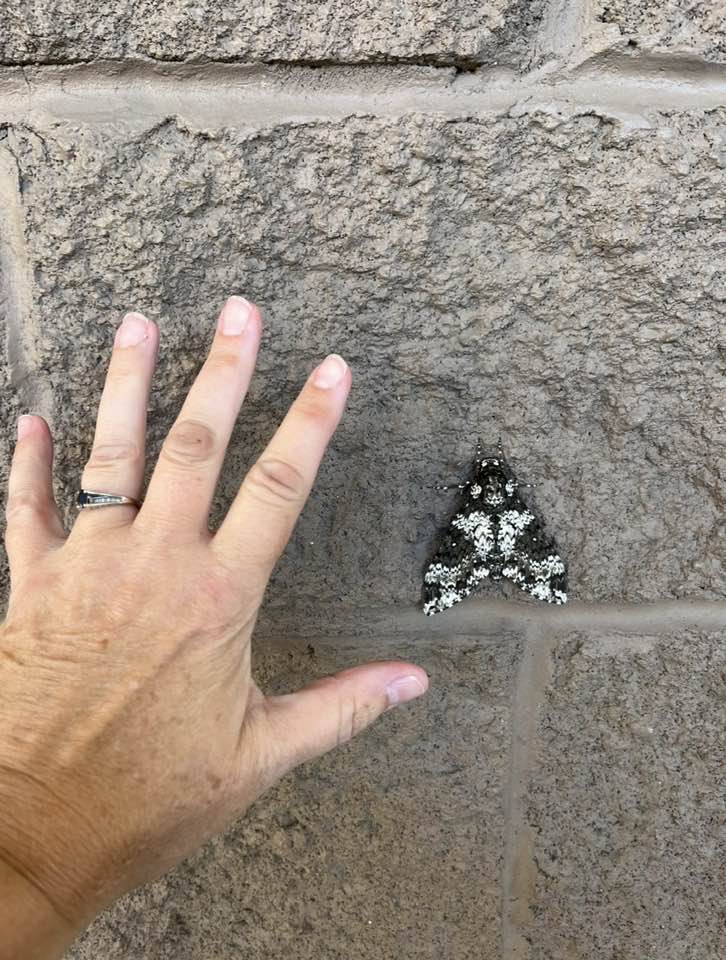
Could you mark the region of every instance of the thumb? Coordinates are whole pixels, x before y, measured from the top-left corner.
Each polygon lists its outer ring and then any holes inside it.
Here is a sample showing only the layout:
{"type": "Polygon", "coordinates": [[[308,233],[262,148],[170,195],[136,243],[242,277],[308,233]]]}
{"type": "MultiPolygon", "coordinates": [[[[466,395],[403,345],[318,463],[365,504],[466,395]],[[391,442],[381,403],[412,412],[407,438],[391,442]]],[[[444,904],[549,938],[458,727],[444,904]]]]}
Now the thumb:
{"type": "Polygon", "coordinates": [[[389,708],[420,696],[428,689],[428,676],[422,668],[403,661],[381,661],[358,666],[318,680],[294,693],[266,698],[265,703],[267,733],[272,741],[267,744],[267,756],[276,758],[277,775],[281,776],[300,763],[318,756],[348,741],[367,727],[389,708]]]}

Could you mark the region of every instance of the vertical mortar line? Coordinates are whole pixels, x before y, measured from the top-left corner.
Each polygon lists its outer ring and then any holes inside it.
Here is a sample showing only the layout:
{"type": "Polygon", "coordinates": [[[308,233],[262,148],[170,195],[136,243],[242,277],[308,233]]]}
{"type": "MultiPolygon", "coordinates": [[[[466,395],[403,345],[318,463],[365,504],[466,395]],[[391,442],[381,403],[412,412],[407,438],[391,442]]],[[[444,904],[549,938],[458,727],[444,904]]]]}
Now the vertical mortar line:
{"type": "Polygon", "coordinates": [[[501,900],[502,960],[528,960],[530,953],[525,933],[531,922],[531,908],[537,871],[534,861],[534,837],[525,817],[529,774],[536,756],[537,744],[537,725],[541,703],[552,674],[552,653],[559,633],[542,625],[534,623],[529,625],[514,687],[511,712],[509,772],[504,792],[504,808],[505,826],[501,900]]]}
{"type": "Polygon", "coordinates": [[[9,370],[9,386],[15,392],[23,411],[38,413],[51,420],[54,407],[52,393],[48,384],[39,377],[38,347],[40,340],[39,323],[33,312],[33,277],[25,240],[25,227],[19,165],[12,148],[12,131],[8,130],[8,137],[0,142],[0,206],[4,214],[0,220],[0,270],[2,277],[2,297],[5,309],[6,328],[5,354],[9,370]]]}
{"type": "Polygon", "coordinates": [[[595,0],[548,0],[539,30],[534,43],[533,60],[535,64],[543,59],[553,57],[559,67],[565,68],[575,66],[587,59],[589,52],[588,39],[594,31],[596,25],[595,14],[595,0]]]}

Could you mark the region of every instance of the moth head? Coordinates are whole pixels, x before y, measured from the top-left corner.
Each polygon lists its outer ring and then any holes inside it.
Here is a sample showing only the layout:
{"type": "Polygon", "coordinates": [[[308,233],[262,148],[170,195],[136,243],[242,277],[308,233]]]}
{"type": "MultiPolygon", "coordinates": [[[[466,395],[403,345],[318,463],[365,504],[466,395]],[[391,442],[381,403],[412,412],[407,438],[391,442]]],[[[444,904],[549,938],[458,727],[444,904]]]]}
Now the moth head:
{"type": "Polygon", "coordinates": [[[505,469],[501,460],[497,458],[482,459],[478,464],[476,481],[472,489],[473,494],[475,490],[479,491],[479,498],[484,505],[494,508],[502,505],[508,498],[512,496],[516,488],[516,484],[505,469]]]}

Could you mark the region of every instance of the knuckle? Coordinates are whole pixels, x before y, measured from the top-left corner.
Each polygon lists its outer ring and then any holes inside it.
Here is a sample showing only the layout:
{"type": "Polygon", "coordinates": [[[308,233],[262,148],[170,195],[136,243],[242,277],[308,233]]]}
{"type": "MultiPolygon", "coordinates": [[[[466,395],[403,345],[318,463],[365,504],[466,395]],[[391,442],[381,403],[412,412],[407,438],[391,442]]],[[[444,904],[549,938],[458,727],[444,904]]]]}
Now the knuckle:
{"type": "Polygon", "coordinates": [[[5,520],[9,522],[23,516],[30,515],[36,515],[44,512],[47,508],[47,502],[46,497],[37,490],[30,488],[24,488],[15,491],[10,494],[7,501],[5,512],[5,520]]]}
{"type": "Polygon", "coordinates": [[[184,467],[207,462],[216,456],[218,443],[215,433],[208,424],[192,419],[186,419],[175,424],[162,445],[161,454],[164,458],[176,464],[184,467]]]}
{"type": "MultiPolygon", "coordinates": [[[[257,608],[265,591],[269,577],[269,573],[259,559],[259,555],[251,555],[244,551],[236,553],[232,560],[227,552],[219,549],[213,537],[209,549],[211,560],[208,567],[211,584],[225,591],[239,603],[257,608]]],[[[214,590],[207,580],[206,590],[214,590]]]]}
{"type": "Polygon", "coordinates": [[[203,568],[196,583],[196,592],[199,598],[209,601],[213,608],[219,610],[226,610],[229,605],[238,600],[240,592],[238,583],[239,577],[235,575],[221,563],[211,560],[203,568]]]}
{"type": "Polygon", "coordinates": [[[338,735],[338,744],[345,743],[352,739],[368,726],[373,718],[372,704],[353,697],[342,702],[339,714],[338,735]]]}
{"type": "Polygon", "coordinates": [[[138,372],[138,362],[137,357],[127,350],[114,345],[114,352],[112,362],[107,372],[106,379],[107,386],[113,390],[126,384],[130,378],[137,376],[138,372]]]}
{"type": "Polygon", "coordinates": [[[205,365],[208,371],[216,372],[219,371],[236,370],[240,365],[240,356],[239,352],[233,352],[227,349],[221,348],[216,348],[208,355],[205,365]]]}
{"type": "Polygon", "coordinates": [[[307,486],[304,476],[298,468],[286,461],[270,458],[266,458],[256,462],[249,472],[246,482],[248,490],[259,499],[269,504],[278,504],[282,503],[299,504],[304,500],[307,492],[307,486]]]}
{"type": "Polygon", "coordinates": [[[316,396],[311,393],[303,392],[295,402],[295,413],[303,420],[317,421],[330,419],[331,411],[330,403],[327,394],[322,397],[316,396]]]}
{"type": "Polygon", "coordinates": [[[118,441],[101,443],[92,447],[87,466],[94,470],[102,471],[115,468],[119,462],[133,462],[139,460],[141,456],[141,452],[136,444],[130,441],[118,441]]]}

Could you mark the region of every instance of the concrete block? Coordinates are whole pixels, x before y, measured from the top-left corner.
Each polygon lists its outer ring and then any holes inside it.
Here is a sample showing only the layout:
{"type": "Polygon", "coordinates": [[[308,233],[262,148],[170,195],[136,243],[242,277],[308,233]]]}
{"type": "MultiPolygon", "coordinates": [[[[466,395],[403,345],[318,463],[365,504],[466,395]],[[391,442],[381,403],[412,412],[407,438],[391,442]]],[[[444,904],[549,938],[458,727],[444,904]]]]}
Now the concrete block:
{"type": "Polygon", "coordinates": [[[5,0],[0,41],[0,58],[7,63],[64,63],[102,59],[149,59],[171,61],[374,62],[407,61],[464,65],[502,63],[514,66],[527,62],[530,42],[542,17],[543,0],[448,0],[434,3],[429,0],[354,0],[350,3],[278,0],[262,4],[238,0],[221,5],[208,1],[177,0],[162,5],[152,0],[137,0],[131,6],[100,3],[91,8],[80,0],[47,0],[29,5],[23,0],[5,0]]]}
{"type": "Polygon", "coordinates": [[[626,960],[661,957],[671,960],[718,960],[726,950],[724,858],[726,854],[724,823],[723,731],[726,724],[726,632],[704,634],[687,632],[661,637],[618,634],[570,635],[556,644],[552,679],[541,711],[539,756],[534,765],[529,788],[528,821],[534,838],[531,925],[523,933],[530,946],[530,960],[588,960],[593,957],[616,957],[626,960]]]}
{"type": "Polygon", "coordinates": [[[69,510],[93,438],[94,420],[116,325],[125,309],[144,310],[161,325],[160,358],[149,412],[149,477],[162,442],[208,349],[224,296],[240,292],[261,303],[267,323],[257,373],[232,438],[210,524],[216,530],[249,464],[266,443],[312,366],[331,349],[344,354],[354,373],[349,409],[325,459],[314,492],[270,588],[268,604],[298,620],[313,609],[418,602],[422,572],[455,500],[431,487],[467,473],[477,434],[493,445],[501,434],[508,457],[547,521],[570,565],[571,597],[587,601],[724,595],[723,504],[726,469],[724,391],[726,288],[721,263],[726,112],[719,110],[662,118],[651,128],[634,129],[592,115],[567,119],[543,114],[451,121],[416,116],[393,120],[364,118],[283,126],[251,132],[209,129],[199,134],[170,119],[144,134],[125,135],[116,128],[60,124],[40,134],[17,129],[12,138],[23,180],[27,245],[33,268],[40,378],[56,398],[57,480],[60,499],[69,510]]]}
{"type": "Polygon", "coordinates": [[[518,637],[503,635],[498,638],[448,638],[439,648],[428,642],[384,638],[343,645],[338,641],[316,641],[314,647],[259,650],[255,655],[257,680],[267,692],[287,692],[318,676],[373,658],[400,656],[414,659],[431,673],[431,688],[424,699],[390,712],[348,745],[295,771],[256,803],[249,814],[167,877],[123,899],[95,922],[69,954],[68,960],[235,960],[264,960],[287,956],[300,960],[371,960],[399,956],[412,960],[477,960],[500,955],[499,897],[504,810],[503,785],[507,778],[510,688],[520,649],[518,637]]]}
{"type": "Polygon", "coordinates": [[[687,0],[599,0],[595,5],[596,19],[605,24],[618,26],[623,42],[615,45],[633,51],[680,54],[702,57],[709,61],[724,61],[726,57],[726,11],[721,3],[704,3],[687,0]]]}

